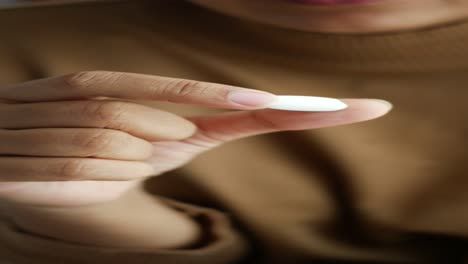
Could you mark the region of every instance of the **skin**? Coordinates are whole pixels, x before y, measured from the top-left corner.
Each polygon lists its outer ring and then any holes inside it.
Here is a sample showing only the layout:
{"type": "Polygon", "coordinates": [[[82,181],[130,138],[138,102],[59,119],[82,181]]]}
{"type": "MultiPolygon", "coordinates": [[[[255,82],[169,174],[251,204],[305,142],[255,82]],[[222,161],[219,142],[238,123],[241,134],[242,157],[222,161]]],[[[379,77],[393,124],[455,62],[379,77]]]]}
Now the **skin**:
{"type": "Polygon", "coordinates": [[[0,197],[4,212],[19,225],[33,232],[65,240],[101,246],[151,248],[172,248],[187,245],[198,238],[198,227],[182,214],[170,209],[161,203],[156,203],[132,191],[144,179],[182,166],[201,153],[236,139],[283,130],[299,130],[340,125],[364,121],[382,116],[390,110],[389,104],[381,100],[355,99],[344,100],[349,106],[346,110],[334,112],[295,112],[264,109],[264,104],[274,99],[273,95],[253,90],[225,85],[136,74],[112,72],[82,72],[8,86],[0,87],[0,97],[5,100],[0,106],[0,155],[0,197]],[[211,107],[244,110],[214,115],[183,118],[170,113],[134,103],[124,101],[124,99],[158,100],[201,105],[211,107]],[[134,216],[140,216],[135,220],[121,221],[115,220],[110,231],[101,227],[109,224],[99,215],[114,215],[113,219],[127,219],[134,216]],[[233,101],[241,93],[244,105],[233,101]],[[158,223],[142,221],[146,217],[152,219],[161,219],[158,223]],[[91,229],[98,236],[87,236],[91,229]],[[119,207],[123,204],[127,205],[124,210],[119,207]],[[153,234],[160,234],[156,240],[153,234]]]}
{"type": "Polygon", "coordinates": [[[292,3],[285,0],[225,0],[221,1],[215,0],[189,0],[192,2],[225,14],[258,22],[291,29],[310,32],[358,33],[369,33],[399,31],[427,27],[456,21],[468,17],[468,0],[377,0],[371,3],[333,6],[321,6],[292,3]]]}
{"type": "MultiPolygon", "coordinates": [[[[273,95],[244,88],[195,81],[127,73],[94,71],[71,74],[0,87],[0,209],[0,213],[22,228],[34,233],[62,240],[90,245],[120,248],[180,248],[191,244],[200,237],[199,227],[188,217],[138,190],[145,179],[182,166],[201,153],[233,140],[277,131],[313,129],[348,124],[370,120],[384,115],[392,108],[388,102],[368,99],[344,99],[349,108],[334,112],[294,112],[265,109],[265,104],[273,99],[273,95]],[[201,106],[242,110],[207,116],[182,117],[146,106],[128,102],[128,99],[160,100],[183,104],[196,104],[201,106]]],[[[416,0],[412,1],[390,0],[364,5],[321,7],[269,1],[225,0],[193,0],[192,2],[235,16],[291,29],[309,31],[361,33],[401,30],[435,25],[461,19],[467,15],[468,1],[416,0]]]]}

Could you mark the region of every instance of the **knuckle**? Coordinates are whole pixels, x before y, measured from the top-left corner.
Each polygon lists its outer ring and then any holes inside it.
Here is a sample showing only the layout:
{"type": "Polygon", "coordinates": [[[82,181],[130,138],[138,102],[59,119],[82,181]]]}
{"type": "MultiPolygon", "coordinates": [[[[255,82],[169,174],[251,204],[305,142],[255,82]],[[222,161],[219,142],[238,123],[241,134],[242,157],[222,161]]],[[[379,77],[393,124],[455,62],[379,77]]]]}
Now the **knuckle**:
{"type": "Polygon", "coordinates": [[[127,108],[127,104],[123,102],[113,101],[95,101],[86,104],[83,109],[85,115],[90,117],[95,120],[100,124],[107,126],[106,125],[122,126],[123,121],[122,118],[126,112],[127,108]]]}
{"type": "Polygon", "coordinates": [[[63,76],[63,80],[67,85],[70,88],[75,89],[79,89],[89,87],[96,79],[99,74],[99,72],[91,71],[84,71],[80,72],[77,72],[69,74],[63,76]]]}
{"type": "Polygon", "coordinates": [[[285,128],[276,123],[272,120],[269,119],[265,116],[261,114],[263,112],[255,111],[251,111],[250,114],[251,118],[266,129],[273,130],[284,130],[285,128]]]}
{"type": "Polygon", "coordinates": [[[176,80],[172,82],[166,88],[164,92],[165,93],[169,95],[175,99],[183,97],[187,97],[199,94],[203,94],[205,89],[199,81],[187,80],[176,80]]]}
{"type": "Polygon", "coordinates": [[[110,148],[115,140],[118,136],[112,131],[103,130],[105,131],[82,132],[76,134],[73,143],[81,149],[91,156],[96,155],[100,152],[106,150],[110,148]]]}
{"type": "Polygon", "coordinates": [[[84,161],[80,160],[71,159],[64,162],[63,163],[60,168],[59,172],[59,176],[60,178],[69,179],[80,179],[85,178],[87,173],[89,173],[89,169],[86,165],[84,161]]]}
{"type": "Polygon", "coordinates": [[[121,77],[122,73],[113,72],[105,71],[80,71],[82,72],[77,72],[69,74],[63,76],[63,80],[68,87],[72,89],[85,89],[91,87],[95,83],[97,83],[105,81],[109,81],[113,82],[117,80],[121,77]]]}

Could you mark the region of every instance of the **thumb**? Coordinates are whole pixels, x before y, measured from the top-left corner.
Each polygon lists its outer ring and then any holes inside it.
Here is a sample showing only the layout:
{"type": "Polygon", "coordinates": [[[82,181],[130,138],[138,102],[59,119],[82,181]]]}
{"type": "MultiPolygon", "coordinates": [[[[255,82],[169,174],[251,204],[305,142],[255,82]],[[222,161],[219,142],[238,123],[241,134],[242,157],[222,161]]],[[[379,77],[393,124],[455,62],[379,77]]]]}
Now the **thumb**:
{"type": "Polygon", "coordinates": [[[240,111],[224,113],[211,116],[193,117],[188,118],[197,125],[199,129],[195,137],[197,138],[198,144],[202,141],[206,141],[207,148],[221,144],[225,142],[256,135],[273,132],[291,130],[302,130],[320,128],[361,122],[377,118],[384,115],[390,111],[392,106],[389,102],[375,99],[342,99],[349,107],[341,111],[327,112],[310,112],[286,111],[267,109],[248,111],[240,111]]]}

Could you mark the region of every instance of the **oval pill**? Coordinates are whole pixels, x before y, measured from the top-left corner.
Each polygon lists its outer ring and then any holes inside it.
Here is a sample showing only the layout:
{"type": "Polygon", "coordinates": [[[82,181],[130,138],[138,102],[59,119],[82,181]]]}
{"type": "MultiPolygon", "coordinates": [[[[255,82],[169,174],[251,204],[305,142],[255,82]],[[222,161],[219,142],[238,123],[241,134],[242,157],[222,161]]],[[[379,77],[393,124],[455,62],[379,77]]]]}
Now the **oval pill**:
{"type": "Polygon", "coordinates": [[[323,97],[307,96],[297,96],[279,95],[275,101],[267,105],[267,108],[273,109],[293,111],[336,111],[345,109],[348,106],[343,102],[334,98],[323,97]]]}

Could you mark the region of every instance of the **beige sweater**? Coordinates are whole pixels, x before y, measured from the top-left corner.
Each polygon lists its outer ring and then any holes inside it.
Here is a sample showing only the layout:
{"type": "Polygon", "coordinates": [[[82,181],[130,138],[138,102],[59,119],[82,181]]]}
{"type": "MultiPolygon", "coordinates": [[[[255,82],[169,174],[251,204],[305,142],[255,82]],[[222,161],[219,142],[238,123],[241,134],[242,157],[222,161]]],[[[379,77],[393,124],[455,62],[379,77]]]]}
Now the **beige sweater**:
{"type": "MultiPolygon", "coordinates": [[[[277,93],[339,97],[380,98],[391,101],[395,108],[388,116],[371,122],[311,131],[277,133],[234,142],[203,155],[182,169],[148,181],[146,194],[178,200],[167,203],[185,211],[201,224],[210,239],[197,248],[180,250],[120,250],[80,245],[46,238],[22,231],[6,220],[0,222],[0,263],[126,263],[139,264],[174,263],[292,263],[316,260],[343,261],[374,261],[394,263],[420,262],[462,263],[468,250],[468,138],[468,47],[468,23],[464,22],[409,32],[375,35],[334,35],[305,33],[279,29],[221,16],[180,1],[131,0],[0,10],[0,85],[83,70],[110,70],[143,73],[231,84],[277,93]]],[[[152,104],[179,114],[205,113],[213,110],[192,106],[152,104]]]]}

